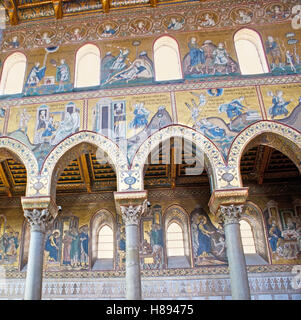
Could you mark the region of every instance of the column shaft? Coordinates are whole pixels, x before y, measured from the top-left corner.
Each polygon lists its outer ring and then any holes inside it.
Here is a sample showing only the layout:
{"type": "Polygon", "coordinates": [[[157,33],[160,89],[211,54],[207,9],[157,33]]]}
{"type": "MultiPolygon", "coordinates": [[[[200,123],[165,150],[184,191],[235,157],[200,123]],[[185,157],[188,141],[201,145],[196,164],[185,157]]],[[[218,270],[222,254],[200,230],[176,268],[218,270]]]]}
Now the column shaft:
{"type": "Polygon", "coordinates": [[[139,246],[139,234],[138,225],[126,225],[126,299],[131,300],[141,300],[141,282],[140,269],[139,246]]]}
{"type": "Polygon", "coordinates": [[[250,300],[250,292],[247,274],[245,258],[243,250],[240,232],[240,227],[238,223],[225,224],[225,234],[228,260],[230,272],[231,286],[232,300],[250,300]]]}
{"type": "Polygon", "coordinates": [[[29,254],[28,258],[26,279],[25,286],[25,291],[24,300],[40,300],[42,297],[42,289],[43,267],[45,236],[47,231],[51,227],[58,212],[58,207],[53,203],[49,197],[39,198],[28,198],[24,197],[22,200],[22,204],[24,211],[24,215],[30,226],[30,235],[29,254]]]}
{"type": "Polygon", "coordinates": [[[42,295],[42,278],[43,268],[44,246],[45,232],[41,231],[32,230],[31,232],[29,250],[29,255],[28,259],[26,279],[25,289],[25,293],[24,300],[40,300],[42,295]]]}
{"type": "Polygon", "coordinates": [[[239,219],[243,209],[243,205],[232,205],[224,206],[222,205],[220,209],[221,211],[221,216],[224,222],[225,235],[228,261],[229,265],[231,285],[232,300],[250,300],[250,292],[247,273],[245,258],[242,243],[240,229],[239,219]]]}

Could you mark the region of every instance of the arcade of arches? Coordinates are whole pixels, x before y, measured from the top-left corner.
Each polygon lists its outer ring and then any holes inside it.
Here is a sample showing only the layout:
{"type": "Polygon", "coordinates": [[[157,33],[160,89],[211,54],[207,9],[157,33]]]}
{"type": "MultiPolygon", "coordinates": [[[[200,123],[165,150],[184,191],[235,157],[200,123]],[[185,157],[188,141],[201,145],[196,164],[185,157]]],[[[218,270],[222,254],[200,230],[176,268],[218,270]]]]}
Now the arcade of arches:
{"type": "Polygon", "coordinates": [[[253,1],[246,0],[247,6],[222,0],[162,2],[153,1],[116,10],[114,1],[95,3],[91,0],[85,7],[65,0],[60,11],[51,9],[47,20],[42,1],[30,5],[36,9],[30,21],[24,13],[30,6],[15,5],[13,14],[9,11],[6,29],[1,30],[0,141],[0,299],[243,299],[266,299],[301,300],[301,288],[298,273],[301,262],[301,60],[301,34],[292,21],[301,11],[296,1],[261,1],[255,6],[253,1]]]}

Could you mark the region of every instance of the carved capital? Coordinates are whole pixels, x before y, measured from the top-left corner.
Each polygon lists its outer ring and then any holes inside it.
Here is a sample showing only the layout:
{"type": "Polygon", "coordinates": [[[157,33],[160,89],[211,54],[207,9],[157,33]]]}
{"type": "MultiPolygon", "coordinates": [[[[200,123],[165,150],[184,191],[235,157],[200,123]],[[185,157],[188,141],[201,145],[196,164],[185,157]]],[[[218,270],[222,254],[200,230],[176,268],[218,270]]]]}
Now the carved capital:
{"type": "Polygon", "coordinates": [[[226,205],[228,206],[221,205],[219,211],[220,209],[220,217],[226,226],[226,224],[229,224],[238,223],[242,213],[244,205],[235,205],[231,204],[233,205],[226,205]]]}
{"type": "Polygon", "coordinates": [[[133,205],[125,206],[121,205],[120,207],[121,215],[122,213],[122,218],[126,226],[127,225],[138,225],[140,220],[141,215],[143,214],[147,206],[146,203],[147,201],[145,200],[142,204],[134,206],[133,205]]]}
{"type": "Polygon", "coordinates": [[[138,225],[140,220],[141,215],[146,211],[147,207],[147,191],[143,190],[144,191],[130,192],[115,192],[114,195],[117,214],[121,215],[123,220],[126,225],[138,225]]]}
{"type": "Polygon", "coordinates": [[[54,201],[49,197],[22,197],[22,205],[24,212],[25,217],[28,221],[30,225],[32,231],[46,232],[51,226],[58,213],[58,208],[54,201]]]}
{"type": "Polygon", "coordinates": [[[31,231],[35,231],[46,232],[51,226],[55,218],[51,213],[49,209],[47,208],[45,209],[25,209],[24,211],[24,215],[27,219],[30,225],[31,229],[31,231]]]}

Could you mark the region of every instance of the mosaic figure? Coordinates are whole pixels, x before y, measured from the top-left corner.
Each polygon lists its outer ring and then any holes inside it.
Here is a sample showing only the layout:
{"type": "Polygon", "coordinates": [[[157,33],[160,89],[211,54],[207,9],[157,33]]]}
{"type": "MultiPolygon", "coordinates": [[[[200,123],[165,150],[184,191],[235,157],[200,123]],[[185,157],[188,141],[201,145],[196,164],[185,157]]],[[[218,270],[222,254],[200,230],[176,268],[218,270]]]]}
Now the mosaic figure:
{"type": "Polygon", "coordinates": [[[25,94],[26,96],[29,92],[31,88],[34,91],[31,93],[36,93],[37,95],[37,87],[41,80],[44,78],[46,70],[46,66],[44,64],[41,68],[39,62],[36,62],[35,64],[30,71],[26,81],[25,84],[25,94]]]}
{"type": "Polygon", "coordinates": [[[64,91],[64,85],[70,82],[70,69],[65,59],[61,59],[60,63],[58,66],[55,62],[54,64],[56,67],[56,80],[59,84],[58,88],[56,91],[56,92],[60,92],[64,91]]]}
{"type": "Polygon", "coordinates": [[[273,92],[269,91],[267,94],[267,95],[272,97],[272,101],[273,105],[269,108],[269,114],[271,117],[271,119],[273,119],[277,116],[286,115],[284,116],[288,115],[287,105],[291,103],[291,100],[286,102],[283,96],[283,91],[278,89],[274,95],[273,92]]]}

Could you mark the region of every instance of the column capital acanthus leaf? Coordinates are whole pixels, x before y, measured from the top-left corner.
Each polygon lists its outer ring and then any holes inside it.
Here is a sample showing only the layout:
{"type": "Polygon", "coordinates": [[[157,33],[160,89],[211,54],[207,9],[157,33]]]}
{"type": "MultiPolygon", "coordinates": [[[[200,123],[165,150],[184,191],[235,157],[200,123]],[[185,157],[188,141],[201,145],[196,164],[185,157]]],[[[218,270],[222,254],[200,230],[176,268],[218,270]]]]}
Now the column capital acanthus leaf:
{"type": "Polygon", "coordinates": [[[238,223],[242,213],[244,205],[243,204],[239,205],[235,205],[231,204],[232,205],[221,205],[219,209],[220,211],[220,217],[224,223],[225,224],[238,223]]]}
{"type": "Polygon", "coordinates": [[[32,209],[25,209],[24,211],[24,215],[28,222],[29,222],[31,229],[31,231],[36,231],[45,232],[51,227],[53,222],[55,218],[55,216],[53,216],[48,208],[43,209],[39,209],[36,208],[32,209]]]}
{"type": "Polygon", "coordinates": [[[120,209],[124,223],[127,225],[138,225],[141,215],[143,214],[147,207],[147,200],[143,200],[145,201],[141,204],[137,205],[120,205],[120,209]]]}

